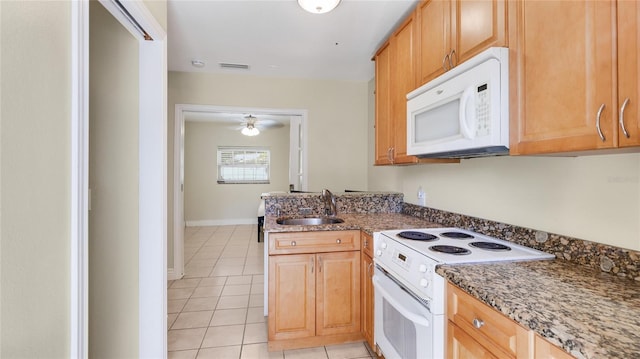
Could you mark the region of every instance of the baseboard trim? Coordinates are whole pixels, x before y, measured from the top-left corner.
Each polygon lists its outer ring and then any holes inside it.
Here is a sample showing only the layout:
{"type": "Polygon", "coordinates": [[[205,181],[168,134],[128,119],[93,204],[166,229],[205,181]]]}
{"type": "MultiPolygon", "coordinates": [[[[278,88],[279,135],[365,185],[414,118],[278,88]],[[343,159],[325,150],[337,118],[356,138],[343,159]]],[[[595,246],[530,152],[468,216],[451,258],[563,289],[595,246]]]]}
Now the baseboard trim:
{"type": "Polygon", "coordinates": [[[174,268],[168,268],[167,271],[167,280],[177,280],[182,279],[183,275],[184,274],[180,274],[174,271],[174,268]]]}
{"type": "Polygon", "coordinates": [[[253,224],[257,225],[257,217],[250,218],[231,219],[213,220],[198,220],[190,221],[188,220],[185,222],[187,227],[205,226],[228,225],[238,225],[253,224]]]}

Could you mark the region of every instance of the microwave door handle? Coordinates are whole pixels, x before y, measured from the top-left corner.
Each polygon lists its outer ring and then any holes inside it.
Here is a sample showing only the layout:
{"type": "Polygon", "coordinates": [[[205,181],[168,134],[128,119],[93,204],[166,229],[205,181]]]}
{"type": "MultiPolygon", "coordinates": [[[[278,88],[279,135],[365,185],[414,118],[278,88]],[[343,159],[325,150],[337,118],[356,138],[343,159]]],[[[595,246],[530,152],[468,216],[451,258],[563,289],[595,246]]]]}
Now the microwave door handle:
{"type": "Polygon", "coordinates": [[[473,103],[474,97],[474,86],[469,86],[471,87],[466,88],[462,95],[460,99],[459,118],[460,123],[461,133],[465,138],[469,139],[473,139],[475,136],[476,119],[475,112],[475,107],[473,103]],[[470,106],[471,111],[468,111],[470,106]]]}

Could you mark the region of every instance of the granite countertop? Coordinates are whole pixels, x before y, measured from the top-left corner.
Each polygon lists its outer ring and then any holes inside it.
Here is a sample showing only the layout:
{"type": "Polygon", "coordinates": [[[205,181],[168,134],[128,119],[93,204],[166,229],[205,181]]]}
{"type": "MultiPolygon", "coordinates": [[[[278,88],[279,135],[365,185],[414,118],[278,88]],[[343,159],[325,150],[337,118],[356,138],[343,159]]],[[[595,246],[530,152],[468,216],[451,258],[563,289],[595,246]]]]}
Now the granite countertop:
{"type": "Polygon", "coordinates": [[[312,231],[343,230],[362,230],[369,234],[378,231],[394,229],[413,229],[418,228],[441,227],[441,225],[426,220],[411,216],[398,213],[353,214],[340,214],[336,217],[343,219],[345,223],[333,224],[304,226],[296,225],[278,225],[276,222],[277,217],[273,216],[266,216],[264,226],[266,232],[289,232],[312,231]]]}
{"type": "MultiPolygon", "coordinates": [[[[436,272],[481,301],[526,327],[578,358],[625,358],[640,357],[640,282],[634,281],[561,259],[521,262],[500,262],[476,264],[439,265],[436,272]]],[[[339,214],[338,217],[344,219],[344,223],[312,226],[278,225],[275,216],[265,216],[265,232],[285,232],[339,230],[362,230],[370,234],[381,230],[443,227],[440,224],[409,215],[397,213],[377,213],[373,214],[339,214]]]]}
{"type": "Polygon", "coordinates": [[[556,259],[541,261],[453,265],[440,265],[436,271],[455,285],[524,326],[536,332],[551,342],[578,358],[627,358],[640,357],[640,283],[598,271],[563,260],[556,259]]]}

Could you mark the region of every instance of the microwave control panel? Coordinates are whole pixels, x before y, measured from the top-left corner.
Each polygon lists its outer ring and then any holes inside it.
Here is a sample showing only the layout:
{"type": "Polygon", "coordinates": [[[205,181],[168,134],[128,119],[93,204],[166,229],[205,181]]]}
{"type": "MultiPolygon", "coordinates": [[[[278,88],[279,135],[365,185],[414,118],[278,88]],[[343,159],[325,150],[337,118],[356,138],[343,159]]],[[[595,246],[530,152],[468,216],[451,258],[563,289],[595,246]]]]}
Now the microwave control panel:
{"type": "Polygon", "coordinates": [[[491,131],[491,125],[490,92],[488,88],[488,84],[486,83],[477,87],[476,100],[476,117],[477,121],[476,136],[479,137],[489,136],[491,131]]]}

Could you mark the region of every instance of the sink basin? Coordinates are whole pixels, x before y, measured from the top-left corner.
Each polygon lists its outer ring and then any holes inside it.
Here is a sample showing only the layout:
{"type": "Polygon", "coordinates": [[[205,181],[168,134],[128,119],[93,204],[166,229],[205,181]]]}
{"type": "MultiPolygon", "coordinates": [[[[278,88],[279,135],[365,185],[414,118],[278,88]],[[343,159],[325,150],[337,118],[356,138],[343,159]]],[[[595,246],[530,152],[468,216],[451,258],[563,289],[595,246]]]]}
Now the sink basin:
{"type": "Polygon", "coordinates": [[[343,223],[344,221],[343,219],[332,217],[313,217],[311,218],[278,218],[276,221],[277,224],[284,225],[313,225],[332,224],[343,223]]]}

